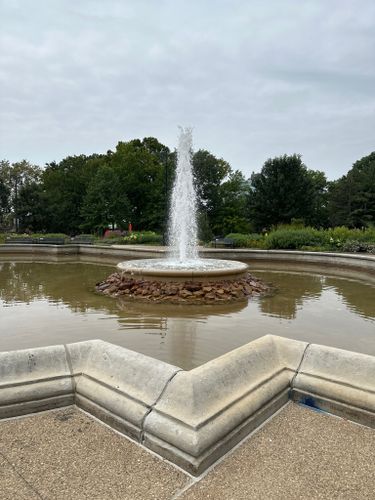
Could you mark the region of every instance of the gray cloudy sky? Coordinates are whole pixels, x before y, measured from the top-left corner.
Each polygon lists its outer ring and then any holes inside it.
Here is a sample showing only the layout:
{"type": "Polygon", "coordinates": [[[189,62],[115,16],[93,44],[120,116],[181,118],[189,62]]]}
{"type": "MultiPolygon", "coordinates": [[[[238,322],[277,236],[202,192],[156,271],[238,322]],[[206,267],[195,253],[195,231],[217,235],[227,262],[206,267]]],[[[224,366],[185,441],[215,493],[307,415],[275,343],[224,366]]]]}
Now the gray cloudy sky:
{"type": "Polygon", "coordinates": [[[205,148],[225,159],[248,175],[259,170],[267,157],[289,153],[301,153],[308,168],[324,170],[330,180],[339,177],[349,169],[354,161],[375,149],[375,0],[33,0],[0,0],[0,157],[14,161],[24,158],[41,165],[71,154],[102,152],[113,149],[119,140],[154,136],[172,148],[176,146],[177,124],[194,126],[194,149],[205,148]]]}

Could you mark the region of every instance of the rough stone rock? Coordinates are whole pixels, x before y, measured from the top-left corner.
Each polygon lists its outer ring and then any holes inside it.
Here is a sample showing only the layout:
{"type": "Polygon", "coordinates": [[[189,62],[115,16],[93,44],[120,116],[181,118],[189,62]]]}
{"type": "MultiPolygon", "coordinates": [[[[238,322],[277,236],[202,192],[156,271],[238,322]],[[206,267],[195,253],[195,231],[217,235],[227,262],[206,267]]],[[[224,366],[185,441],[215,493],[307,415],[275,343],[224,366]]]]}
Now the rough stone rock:
{"type": "Polygon", "coordinates": [[[192,283],[187,283],[184,288],[189,291],[193,292],[201,290],[201,286],[200,284],[192,283]]]}
{"type": "Polygon", "coordinates": [[[226,280],[199,282],[169,282],[147,281],[143,279],[130,278],[118,273],[113,273],[105,280],[96,284],[96,290],[101,293],[114,297],[121,296],[129,300],[133,299],[137,300],[157,302],[179,303],[200,304],[208,303],[211,304],[243,300],[252,296],[257,296],[270,290],[269,286],[249,274],[241,279],[234,281],[226,280]]]}

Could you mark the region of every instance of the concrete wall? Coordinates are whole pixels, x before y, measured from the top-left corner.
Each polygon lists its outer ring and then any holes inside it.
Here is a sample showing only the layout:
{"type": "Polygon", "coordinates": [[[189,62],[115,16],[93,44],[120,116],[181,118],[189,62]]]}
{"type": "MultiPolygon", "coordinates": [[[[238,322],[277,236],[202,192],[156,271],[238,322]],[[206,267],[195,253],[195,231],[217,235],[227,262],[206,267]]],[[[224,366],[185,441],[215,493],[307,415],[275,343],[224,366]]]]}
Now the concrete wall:
{"type": "MultiPolygon", "coordinates": [[[[375,271],[375,255],[363,254],[350,254],[323,252],[311,252],[276,250],[227,249],[215,249],[203,248],[199,251],[201,256],[207,258],[269,262],[277,262],[289,264],[313,264],[321,266],[329,265],[340,268],[344,267],[369,271],[375,271]]],[[[0,246],[0,256],[12,254],[17,255],[68,255],[80,257],[98,258],[100,264],[100,259],[110,258],[116,260],[131,258],[160,258],[165,255],[166,249],[162,247],[123,245],[104,246],[82,245],[37,245],[8,244],[0,246]]]]}
{"type": "Polygon", "coordinates": [[[374,357],[272,336],[265,336],[190,371],[184,371],[176,367],[123,348],[99,340],[35,349],[0,353],[0,418],[4,418],[57,407],[75,404],[112,426],[194,474],[199,474],[286,403],[289,399],[375,427],[375,361],[374,357]]]}

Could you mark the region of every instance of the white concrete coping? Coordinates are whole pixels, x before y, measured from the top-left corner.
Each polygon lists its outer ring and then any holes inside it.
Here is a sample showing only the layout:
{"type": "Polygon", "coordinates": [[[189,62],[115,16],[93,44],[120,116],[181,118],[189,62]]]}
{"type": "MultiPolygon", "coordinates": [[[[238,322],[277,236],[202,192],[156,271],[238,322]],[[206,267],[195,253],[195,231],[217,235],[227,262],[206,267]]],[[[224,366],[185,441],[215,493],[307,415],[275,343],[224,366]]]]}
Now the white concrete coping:
{"type": "Polygon", "coordinates": [[[27,350],[0,353],[0,418],[4,418],[66,405],[75,404],[194,474],[200,473],[269,417],[290,399],[375,427],[375,357],[267,335],[190,371],[184,371],[179,368],[118,346],[99,340],[27,350]]]}
{"type": "Polygon", "coordinates": [[[309,405],[329,411],[334,407],[334,413],[352,417],[353,419],[365,424],[375,426],[375,357],[320,345],[310,345],[306,351],[304,358],[293,385],[294,399],[309,405]]]}
{"type": "Polygon", "coordinates": [[[73,400],[73,390],[71,374],[64,346],[52,346],[48,347],[4,352],[0,352],[0,418],[10,417],[44,409],[72,404],[73,400]]]}

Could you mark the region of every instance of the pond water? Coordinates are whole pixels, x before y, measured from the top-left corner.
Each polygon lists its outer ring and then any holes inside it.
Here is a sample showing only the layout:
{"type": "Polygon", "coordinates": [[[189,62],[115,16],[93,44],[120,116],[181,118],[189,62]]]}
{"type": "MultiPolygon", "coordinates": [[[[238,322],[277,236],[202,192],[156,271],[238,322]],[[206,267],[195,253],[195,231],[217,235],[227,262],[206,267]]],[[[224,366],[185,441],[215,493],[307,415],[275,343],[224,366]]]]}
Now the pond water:
{"type": "Polygon", "coordinates": [[[277,287],[271,296],[252,299],[247,303],[209,306],[192,306],[130,303],[94,293],[95,283],[103,279],[114,270],[114,265],[79,262],[27,262],[7,261],[2,258],[0,265],[0,351],[65,343],[98,338],[120,345],[179,366],[185,369],[190,369],[268,333],[375,355],[375,279],[368,274],[328,268],[286,266],[281,264],[250,263],[252,274],[277,287]]]}

